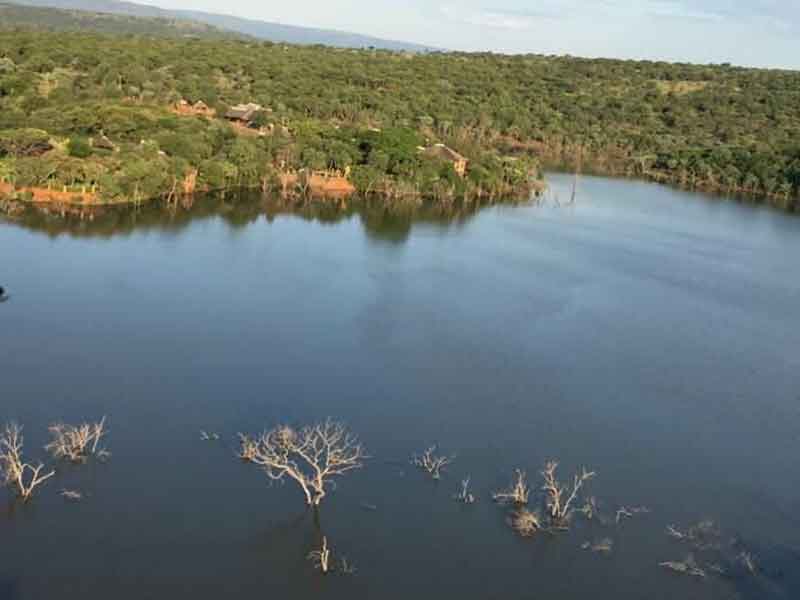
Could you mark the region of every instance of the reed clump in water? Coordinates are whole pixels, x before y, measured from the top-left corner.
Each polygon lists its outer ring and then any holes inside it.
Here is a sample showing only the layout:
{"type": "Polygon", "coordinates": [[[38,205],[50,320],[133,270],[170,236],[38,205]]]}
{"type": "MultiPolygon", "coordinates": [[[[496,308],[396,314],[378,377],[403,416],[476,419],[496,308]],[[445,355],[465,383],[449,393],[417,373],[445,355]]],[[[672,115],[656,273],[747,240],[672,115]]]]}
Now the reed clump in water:
{"type": "Polygon", "coordinates": [[[541,515],[537,512],[523,507],[512,513],[509,519],[509,524],[516,533],[523,537],[531,537],[543,529],[543,525],[541,515]]]}

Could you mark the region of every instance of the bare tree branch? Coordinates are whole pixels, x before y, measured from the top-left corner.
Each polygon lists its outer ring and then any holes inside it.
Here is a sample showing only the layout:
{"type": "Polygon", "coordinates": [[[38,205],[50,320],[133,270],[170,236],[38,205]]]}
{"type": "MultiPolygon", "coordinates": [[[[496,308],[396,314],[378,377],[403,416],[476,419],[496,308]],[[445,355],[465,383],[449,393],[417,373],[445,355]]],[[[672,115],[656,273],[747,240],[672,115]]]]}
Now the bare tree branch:
{"type": "Polygon", "coordinates": [[[514,504],[520,506],[528,504],[530,492],[530,489],[527,483],[527,472],[517,469],[515,472],[515,478],[511,485],[508,489],[498,491],[493,494],[493,499],[497,502],[514,504]]]}
{"type": "Polygon", "coordinates": [[[14,488],[22,499],[26,501],[30,499],[35,489],[55,474],[54,470],[43,475],[44,465],[40,463],[36,466],[24,462],[23,455],[24,440],[21,427],[16,424],[12,423],[5,427],[4,431],[0,437],[0,474],[4,485],[14,488]]]}
{"type": "Polygon", "coordinates": [[[105,426],[106,417],[103,417],[98,423],[86,423],[76,426],[60,423],[50,425],[49,430],[53,439],[45,448],[57,459],[65,459],[75,463],[83,462],[91,455],[95,455],[101,458],[106,458],[109,454],[105,449],[98,449],[99,440],[106,435],[105,426]]]}
{"type": "Polygon", "coordinates": [[[549,514],[554,523],[565,527],[574,511],[572,505],[585,482],[593,478],[595,474],[584,469],[578,474],[574,476],[572,487],[568,488],[560,484],[556,478],[557,462],[551,461],[546,463],[544,470],[542,474],[545,481],[543,488],[546,494],[546,503],[549,514]]]}
{"type": "Polygon", "coordinates": [[[365,450],[358,440],[343,424],[328,420],[296,430],[288,426],[280,426],[264,433],[257,439],[240,434],[241,447],[239,456],[246,461],[262,467],[268,478],[274,481],[283,481],[287,477],[295,481],[303,491],[308,505],[318,507],[327,493],[326,484],[333,479],[363,466],[363,461],[367,458],[365,450]]]}
{"type": "Polygon", "coordinates": [[[317,569],[318,569],[325,575],[335,572],[345,575],[354,575],[356,572],[356,568],[347,558],[343,556],[338,561],[334,560],[333,550],[328,543],[327,537],[323,537],[320,549],[310,552],[308,556],[308,560],[312,561],[317,569]]]}
{"type": "Polygon", "coordinates": [[[471,477],[468,476],[466,479],[462,480],[461,485],[461,489],[459,493],[455,495],[455,499],[459,502],[466,504],[471,504],[475,503],[475,498],[473,494],[469,491],[469,487],[471,482],[471,477]]]}
{"type": "Polygon", "coordinates": [[[455,458],[454,456],[449,457],[436,455],[439,447],[435,445],[430,447],[421,455],[414,455],[411,460],[412,464],[425,471],[435,480],[441,479],[441,472],[447,465],[452,463],[455,458]]]}
{"type": "Polygon", "coordinates": [[[309,560],[313,561],[318,569],[324,574],[328,574],[330,570],[331,551],[328,546],[327,537],[323,537],[321,549],[313,551],[308,555],[309,560]]]}
{"type": "Polygon", "coordinates": [[[616,517],[616,523],[618,524],[625,518],[632,518],[639,514],[646,514],[651,511],[646,507],[630,507],[622,506],[617,510],[616,517]]]}
{"type": "Polygon", "coordinates": [[[758,573],[758,567],[755,556],[751,553],[747,551],[742,551],[737,558],[737,559],[743,566],[749,574],[754,575],[758,573]]]}

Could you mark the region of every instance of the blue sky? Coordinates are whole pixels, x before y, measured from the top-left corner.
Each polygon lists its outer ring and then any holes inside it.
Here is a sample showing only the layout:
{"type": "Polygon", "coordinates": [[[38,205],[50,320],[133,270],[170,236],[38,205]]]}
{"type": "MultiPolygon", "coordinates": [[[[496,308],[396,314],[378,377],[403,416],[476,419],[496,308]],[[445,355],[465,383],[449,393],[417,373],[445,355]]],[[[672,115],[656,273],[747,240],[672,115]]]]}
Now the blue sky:
{"type": "Polygon", "coordinates": [[[289,0],[134,0],[174,8],[191,8],[291,24],[345,30],[460,50],[490,50],[514,53],[525,52],[674,60],[696,62],[729,62],[746,65],[800,68],[800,0],[337,0],[289,0]]]}

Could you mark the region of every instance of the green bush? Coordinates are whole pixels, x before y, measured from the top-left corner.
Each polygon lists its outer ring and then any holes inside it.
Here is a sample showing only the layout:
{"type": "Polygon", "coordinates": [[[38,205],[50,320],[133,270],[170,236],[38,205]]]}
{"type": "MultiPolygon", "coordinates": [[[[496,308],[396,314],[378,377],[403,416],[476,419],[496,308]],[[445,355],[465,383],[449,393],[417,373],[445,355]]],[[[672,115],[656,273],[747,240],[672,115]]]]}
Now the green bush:
{"type": "Polygon", "coordinates": [[[88,141],[82,138],[71,138],[68,143],[67,148],[68,154],[73,157],[80,158],[86,158],[92,154],[92,149],[88,141]]]}

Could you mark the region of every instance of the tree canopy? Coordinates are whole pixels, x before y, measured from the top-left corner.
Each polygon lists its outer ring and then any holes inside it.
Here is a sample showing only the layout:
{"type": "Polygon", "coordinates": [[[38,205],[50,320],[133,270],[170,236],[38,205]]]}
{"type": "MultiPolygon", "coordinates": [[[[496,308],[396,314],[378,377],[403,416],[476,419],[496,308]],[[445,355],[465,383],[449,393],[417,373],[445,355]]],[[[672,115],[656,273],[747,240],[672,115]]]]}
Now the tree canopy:
{"type": "Polygon", "coordinates": [[[451,193],[503,192],[530,177],[538,161],[612,174],[639,176],[718,191],[747,193],[788,208],[797,207],[800,173],[800,72],[549,56],[441,53],[420,54],[294,46],[235,39],[182,39],[15,30],[0,33],[0,160],[14,158],[14,179],[21,184],[64,177],[62,169],[33,168],[32,161],[84,160],[94,167],[70,176],[73,183],[100,185],[104,193],[125,196],[148,194],[196,169],[201,186],[250,185],[273,177],[277,169],[302,168],[348,170],[359,189],[377,190],[401,183],[425,193],[445,188],[451,193]],[[232,105],[253,102],[265,108],[253,120],[260,127],[270,127],[270,135],[243,135],[219,118],[176,115],[170,109],[180,98],[192,103],[202,100],[222,115],[232,105]],[[445,143],[471,160],[467,178],[455,177],[450,163],[423,159],[418,147],[437,142],[445,143]],[[90,144],[104,135],[117,147],[117,152],[90,144]],[[34,151],[43,141],[54,148],[43,155],[34,151]],[[85,157],[84,139],[92,147],[85,157]]]}

